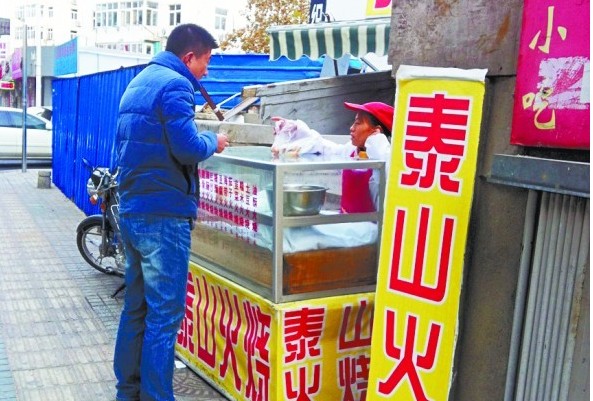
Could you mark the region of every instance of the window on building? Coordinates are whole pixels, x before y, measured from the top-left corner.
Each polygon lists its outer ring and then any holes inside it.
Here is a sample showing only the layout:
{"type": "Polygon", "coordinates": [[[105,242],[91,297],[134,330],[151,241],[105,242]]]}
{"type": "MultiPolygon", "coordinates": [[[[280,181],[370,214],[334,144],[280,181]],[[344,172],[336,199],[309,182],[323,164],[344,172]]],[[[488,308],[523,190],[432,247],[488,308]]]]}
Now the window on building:
{"type": "Polygon", "coordinates": [[[131,24],[131,11],[129,10],[122,12],[122,25],[127,26],[131,24]]]}
{"type": "Polygon", "coordinates": [[[142,10],[134,9],[132,12],[132,24],[135,25],[142,25],[142,10]]]}
{"type": "Polygon", "coordinates": [[[146,1],[146,25],[155,26],[156,26],[158,22],[157,18],[158,14],[158,3],[150,1],[146,1]]]}
{"type": "Polygon", "coordinates": [[[116,2],[97,3],[95,7],[95,26],[121,26],[138,25],[157,26],[158,22],[158,3],[154,2],[134,1],[122,1],[116,2]]]}
{"type": "Polygon", "coordinates": [[[47,35],[47,39],[49,40],[53,40],[53,28],[48,28],[47,35]]]}
{"type": "Polygon", "coordinates": [[[118,6],[119,6],[117,2],[110,2],[108,3],[101,3],[96,5],[95,12],[95,27],[105,26],[112,27],[118,26],[118,6]]]}
{"type": "Polygon", "coordinates": [[[111,26],[113,27],[118,26],[118,4],[116,3],[110,3],[108,4],[107,17],[107,26],[111,26]]]}
{"type": "Polygon", "coordinates": [[[156,15],[157,15],[156,11],[148,9],[146,11],[146,25],[151,26],[156,26],[156,15]]]}
{"type": "Polygon", "coordinates": [[[71,18],[73,21],[77,21],[78,19],[78,10],[76,9],[71,9],[71,18]]]}
{"type": "Polygon", "coordinates": [[[70,39],[73,39],[78,36],[78,35],[77,31],[70,31],[70,39]]]}
{"type": "Polygon", "coordinates": [[[228,10],[220,8],[215,8],[215,29],[224,30],[226,29],[226,23],[228,10]]]}
{"type": "Polygon", "coordinates": [[[169,6],[169,25],[171,26],[175,26],[180,24],[181,22],[181,5],[179,4],[172,4],[170,5],[169,6]]]}
{"type": "Polygon", "coordinates": [[[48,16],[49,18],[53,18],[54,15],[53,10],[54,12],[53,6],[48,6],[48,16]]]}
{"type": "Polygon", "coordinates": [[[123,2],[121,3],[120,20],[120,24],[123,26],[127,26],[131,25],[131,2],[123,2]]]}
{"type": "Polygon", "coordinates": [[[25,8],[25,12],[26,18],[31,18],[36,16],[36,6],[34,5],[26,5],[25,8]]]}

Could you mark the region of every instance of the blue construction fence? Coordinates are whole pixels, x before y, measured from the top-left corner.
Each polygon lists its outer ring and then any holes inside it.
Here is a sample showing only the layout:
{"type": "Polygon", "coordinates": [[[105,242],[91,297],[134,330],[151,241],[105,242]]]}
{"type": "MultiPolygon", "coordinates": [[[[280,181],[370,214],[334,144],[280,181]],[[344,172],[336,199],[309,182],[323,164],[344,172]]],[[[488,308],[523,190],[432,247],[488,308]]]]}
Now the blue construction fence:
{"type": "MultiPolygon", "coordinates": [[[[146,65],[141,65],[77,77],[55,79],[52,84],[52,97],[53,153],[52,172],[54,184],[87,215],[99,213],[98,206],[90,204],[86,190],[86,182],[90,174],[82,161],[84,157],[92,166],[104,166],[112,169],[116,167],[113,151],[117,116],[120,99],[128,84],[146,65]]],[[[200,81],[217,105],[238,93],[246,86],[315,78],[319,77],[323,62],[303,58],[294,62],[284,58],[271,62],[268,55],[228,55],[218,54],[212,56],[208,75],[200,81]]],[[[232,108],[241,101],[240,95],[224,104],[224,108],[232,108]]],[[[202,105],[206,103],[199,92],[196,92],[196,105],[202,105]]]]}

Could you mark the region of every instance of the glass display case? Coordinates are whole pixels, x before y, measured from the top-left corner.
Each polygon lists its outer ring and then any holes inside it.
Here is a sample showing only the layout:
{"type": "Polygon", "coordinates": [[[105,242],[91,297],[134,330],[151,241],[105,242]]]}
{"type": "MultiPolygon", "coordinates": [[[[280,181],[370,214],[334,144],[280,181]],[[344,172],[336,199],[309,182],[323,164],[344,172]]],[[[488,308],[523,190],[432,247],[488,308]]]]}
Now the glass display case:
{"type": "MultiPolygon", "coordinates": [[[[276,303],[352,293],[374,291],[377,267],[385,188],[385,162],[315,155],[274,158],[269,147],[245,146],[227,148],[222,154],[216,154],[199,165],[199,194],[200,206],[196,226],[192,233],[192,261],[276,303]],[[372,177],[371,193],[375,200],[372,210],[344,210],[345,191],[343,176],[354,173],[362,173],[372,177]]],[[[355,188],[355,199],[369,198],[369,184],[355,188]]]]}

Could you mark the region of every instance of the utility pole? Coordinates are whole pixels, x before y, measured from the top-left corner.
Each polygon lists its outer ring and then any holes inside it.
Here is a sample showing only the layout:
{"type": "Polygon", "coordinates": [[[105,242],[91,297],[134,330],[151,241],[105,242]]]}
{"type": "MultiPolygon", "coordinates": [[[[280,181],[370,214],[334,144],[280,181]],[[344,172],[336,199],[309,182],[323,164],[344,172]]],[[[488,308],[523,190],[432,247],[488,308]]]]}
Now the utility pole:
{"type": "Polygon", "coordinates": [[[34,60],[35,66],[35,85],[36,89],[35,106],[42,106],[42,60],[41,37],[41,29],[39,25],[35,30],[35,35],[36,47],[34,60]]]}
{"type": "Polygon", "coordinates": [[[23,173],[27,171],[27,158],[26,154],[27,144],[27,128],[26,124],[27,110],[27,66],[28,62],[27,57],[27,26],[25,22],[23,25],[23,40],[22,63],[22,109],[23,113],[22,134],[22,171],[23,173]]]}

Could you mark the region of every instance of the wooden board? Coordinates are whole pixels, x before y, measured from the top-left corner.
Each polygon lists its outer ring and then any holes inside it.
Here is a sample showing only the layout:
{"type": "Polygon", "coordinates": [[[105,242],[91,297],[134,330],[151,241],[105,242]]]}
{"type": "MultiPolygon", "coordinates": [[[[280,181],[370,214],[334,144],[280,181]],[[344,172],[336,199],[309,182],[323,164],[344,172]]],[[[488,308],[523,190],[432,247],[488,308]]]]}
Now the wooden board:
{"type": "MultiPolygon", "coordinates": [[[[306,251],[284,255],[283,272],[283,287],[285,295],[350,288],[376,284],[377,248],[375,244],[351,248],[336,248],[306,251]]],[[[265,248],[250,244],[243,240],[198,223],[192,234],[192,242],[191,251],[208,261],[217,265],[225,270],[249,280],[261,286],[268,288],[272,288],[272,252],[265,248]]]]}

